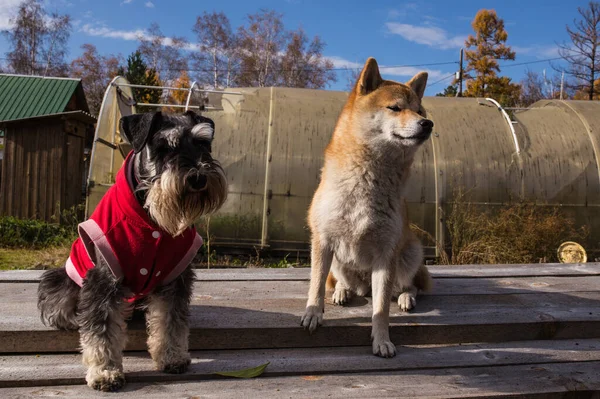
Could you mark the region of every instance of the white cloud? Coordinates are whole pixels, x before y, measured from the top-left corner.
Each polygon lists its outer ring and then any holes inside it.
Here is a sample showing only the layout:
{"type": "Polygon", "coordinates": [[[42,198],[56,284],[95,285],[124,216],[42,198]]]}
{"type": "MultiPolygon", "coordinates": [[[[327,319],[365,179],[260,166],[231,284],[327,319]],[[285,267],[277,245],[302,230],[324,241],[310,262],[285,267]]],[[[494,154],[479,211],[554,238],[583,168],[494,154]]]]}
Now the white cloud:
{"type": "Polygon", "coordinates": [[[386,23],[389,33],[399,35],[409,41],[441,49],[446,49],[459,48],[464,45],[467,36],[449,36],[445,30],[434,26],[418,26],[392,22],[386,23]]]}
{"type": "Polygon", "coordinates": [[[129,4],[133,2],[133,0],[124,0],[121,4],[121,5],[125,4],[129,4]]]}
{"type": "Polygon", "coordinates": [[[425,69],[416,67],[387,67],[384,65],[380,67],[380,71],[382,75],[386,75],[406,77],[412,77],[418,73],[423,71],[428,73],[428,79],[430,83],[432,79],[438,79],[445,75],[448,75],[448,73],[444,73],[438,70],[425,69]]]}
{"type": "Polygon", "coordinates": [[[545,46],[537,50],[537,55],[546,58],[551,58],[558,57],[559,55],[559,48],[556,46],[545,46]]]}
{"type": "Polygon", "coordinates": [[[10,19],[15,17],[19,6],[22,1],[20,0],[2,0],[2,4],[0,7],[0,30],[5,30],[10,29],[14,26],[10,21],[10,19]]]}
{"type": "Polygon", "coordinates": [[[145,7],[150,8],[154,8],[155,6],[151,1],[148,1],[145,3],[145,7]]]}
{"type": "Polygon", "coordinates": [[[362,68],[364,64],[362,63],[350,61],[338,56],[329,56],[325,58],[332,62],[332,63],[336,69],[342,68],[355,69],[362,69],[362,68]]]}
{"type": "Polygon", "coordinates": [[[520,55],[525,55],[534,56],[538,58],[553,58],[559,56],[558,51],[558,47],[555,45],[545,45],[523,46],[516,46],[512,45],[514,46],[510,46],[512,50],[516,52],[517,57],[520,55]]]}
{"type": "Polygon", "coordinates": [[[91,36],[120,39],[131,41],[138,40],[139,37],[147,37],[146,32],[143,30],[139,29],[131,31],[115,30],[109,28],[104,26],[100,27],[95,27],[91,24],[86,24],[82,26],[81,31],[91,36]]]}
{"type": "MultiPolygon", "coordinates": [[[[146,31],[141,29],[131,30],[116,30],[103,25],[100,26],[92,24],[84,24],[79,31],[91,36],[118,39],[129,41],[137,41],[140,37],[149,40],[153,38],[146,31]]],[[[183,46],[183,50],[194,51],[198,51],[200,47],[196,44],[188,43],[183,46]]],[[[162,44],[166,46],[173,46],[174,42],[172,38],[168,37],[165,37],[162,44]]]]}
{"type": "Polygon", "coordinates": [[[417,3],[411,2],[406,2],[395,8],[388,11],[388,18],[393,19],[402,18],[406,17],[410,14],[418,10],[419,6],[417,3]]]}

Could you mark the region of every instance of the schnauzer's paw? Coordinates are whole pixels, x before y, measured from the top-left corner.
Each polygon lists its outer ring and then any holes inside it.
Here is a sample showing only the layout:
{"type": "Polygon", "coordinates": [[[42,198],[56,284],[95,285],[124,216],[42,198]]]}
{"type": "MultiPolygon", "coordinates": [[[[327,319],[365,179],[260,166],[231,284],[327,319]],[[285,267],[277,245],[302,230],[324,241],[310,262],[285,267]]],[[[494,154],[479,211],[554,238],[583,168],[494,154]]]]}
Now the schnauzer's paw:
{"type": "Polygon", "coordinates": [[[337,286],[332,296],[332,300],[334,304],[339,305],[344,305],[348,303],[352,297],[352,291],[349,290],[339,286],[337,286]]]}
{"type": "Polygon", "coordinates": [[[388,340],[384,340],[374,339],[372,345],[373,350],[373,354],[380,357],[389,358],[396,356],[396,347],[392,342],[388,340]]]}
{"type": "Polygon", "coordinates": [[[96,390],[106,392],[114,392],[120,390],[125,384],[125,377],[122,371],[118,370],[89,369],[86,378],[88,386],[96,390]]]}
{"type": "Polygon", "coordinates": [[[321,326],[323,319],[323,312],[322,308],[315,306],[307,306],[305,313],[301,319],[301,325],[311,333],[315,331],[320,324],[321,326]]]}
{"type": "Polygon", "coordinates": [[[162,371],[166,373],[173,374],[181,374],[185,373],[188,369],[191,362],[191,358],[188,352],[177,356],[171,356],[163,362],[157,363],[157,368],[162,371]]]}
{"type": "Polygon", "coordinates": [[[416,296],[411,293],[407,292],[403,292],[398,298],[398,306],[399,306],[401,310],[406,312],[412,309],[416,306],[416,296]]]}

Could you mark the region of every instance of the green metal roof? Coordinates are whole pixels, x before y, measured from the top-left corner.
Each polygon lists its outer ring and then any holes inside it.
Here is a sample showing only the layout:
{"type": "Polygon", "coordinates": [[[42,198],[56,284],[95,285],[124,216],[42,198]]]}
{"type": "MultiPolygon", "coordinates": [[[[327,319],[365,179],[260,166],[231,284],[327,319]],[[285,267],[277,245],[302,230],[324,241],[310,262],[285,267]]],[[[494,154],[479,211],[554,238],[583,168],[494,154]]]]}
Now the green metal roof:
{"type": "Polygon", "coordinates": [[[31,76],[0,74],[0,121],[20,119],[64,112],[75,91],[83,100],[76,101],[81,109],[88,111],[80,79],[51,78],[31,76]]]}

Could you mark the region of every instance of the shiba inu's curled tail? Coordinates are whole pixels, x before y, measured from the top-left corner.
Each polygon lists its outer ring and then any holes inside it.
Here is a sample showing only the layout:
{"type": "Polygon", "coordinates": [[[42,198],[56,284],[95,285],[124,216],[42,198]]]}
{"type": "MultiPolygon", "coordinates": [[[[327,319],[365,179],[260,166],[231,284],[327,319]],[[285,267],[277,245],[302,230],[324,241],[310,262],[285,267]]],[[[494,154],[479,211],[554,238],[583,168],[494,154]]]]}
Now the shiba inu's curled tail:
{"type": "Polygon", "coordinates": [[[413,283],[416,288],[421,291],[428,292],[431,290],[433,283],[431,276],[428,270],[425,265],[421,264],[414,278],[413,279],[413,283]]]}

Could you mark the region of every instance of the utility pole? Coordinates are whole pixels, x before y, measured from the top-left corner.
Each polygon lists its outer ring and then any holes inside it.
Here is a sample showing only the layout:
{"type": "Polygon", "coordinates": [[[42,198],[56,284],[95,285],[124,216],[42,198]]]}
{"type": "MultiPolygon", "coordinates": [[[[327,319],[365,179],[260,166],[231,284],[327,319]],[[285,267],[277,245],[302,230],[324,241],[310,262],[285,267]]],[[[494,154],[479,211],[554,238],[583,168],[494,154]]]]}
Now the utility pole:
{"type": "Polygon", "coordinates": [[[563,96],[564,82],[564,72],[563,70],[561,77],[560,94],[560,100],[563,100],[563,96]]]}
{"type": "Polygon", "coordinates": [[[463,87],[463,55],[464,51],[461,47],[460,54],[459,71],[457,74],[457,78],[459,86],[458,91],[456,97],[462,97],[463,87]]]}
{"type": "Polygon", "coordinates": [[[462,91],[463,71],[463,53],[464,51],[461,47],[460,52],[460,59],[458,72],[456,74],[456,79],[458,82],[458,92],[456,93],[456,97],[462,97],[462,91]]]}

